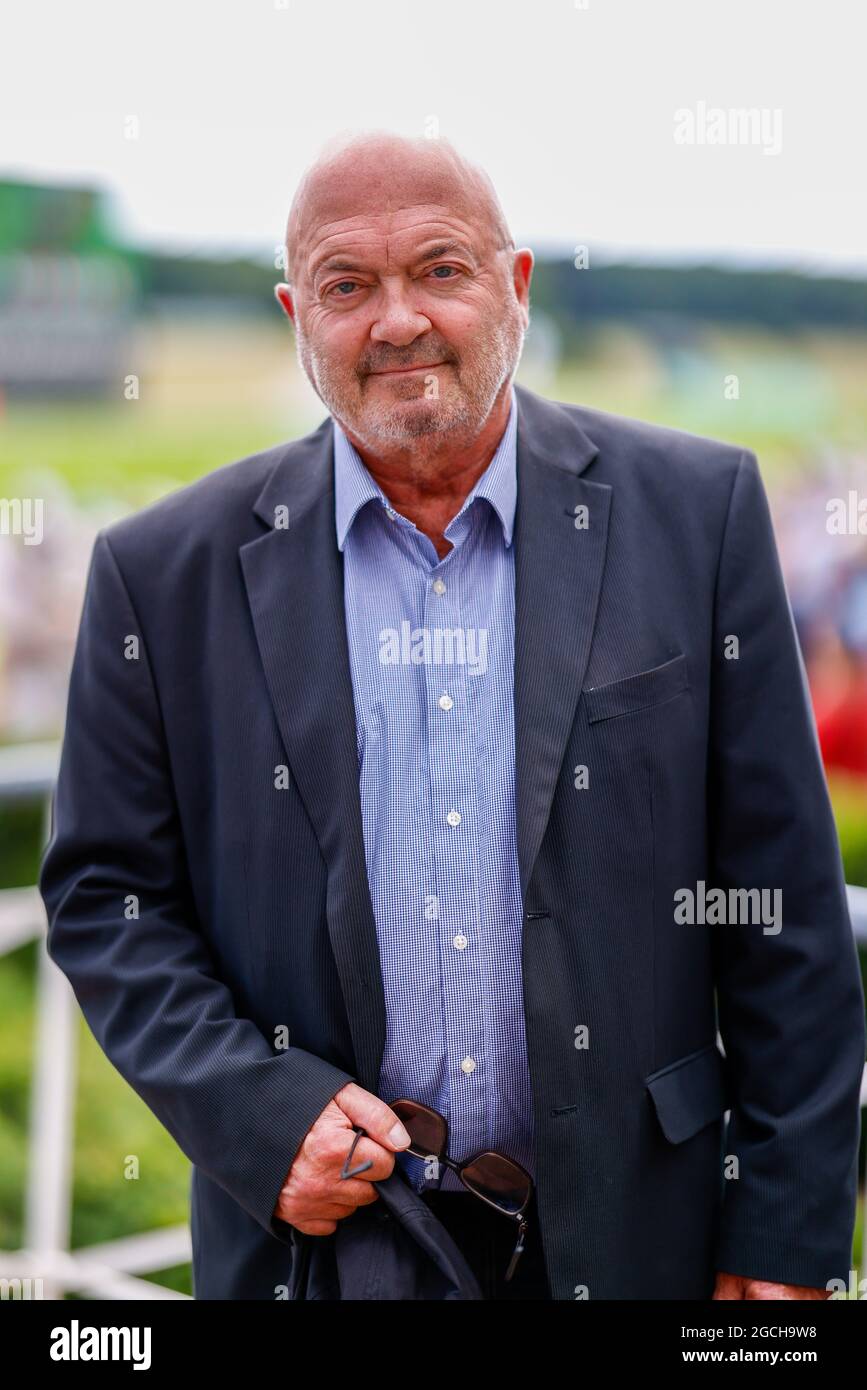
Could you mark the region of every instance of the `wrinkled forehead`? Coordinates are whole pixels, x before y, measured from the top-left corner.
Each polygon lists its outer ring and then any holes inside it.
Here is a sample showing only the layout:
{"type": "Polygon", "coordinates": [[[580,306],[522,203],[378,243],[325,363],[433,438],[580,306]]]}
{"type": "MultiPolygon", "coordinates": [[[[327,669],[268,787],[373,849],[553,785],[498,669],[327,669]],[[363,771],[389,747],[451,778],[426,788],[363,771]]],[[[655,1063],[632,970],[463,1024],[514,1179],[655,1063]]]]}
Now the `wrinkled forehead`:
{"type": "Polygon", "coordinates": [[[296,271],[315,279],[318,270],[326,268],[353,269],[365,268],[381,272],[402,270],[419,260],[447,254],[463,255],[477,265],[484,255],[485,236],[479,229],[447,208],[425,204],[384,213],[380,212],[344,219],[316,227],[309,241],[295,256],[296,271]]]}
{"type": "Polygon", "coordinates": [[[441,165],[424,161],[413,170],[354,170],[345,168],[317,172],[301,191],[290,216],[288,232],[295,273],[310,272],[324,255],[339,254],[345,241],[347,249],[365,246],[371,255],[388,253],[389,258],[412,255],[415,243],[427,237],[452,234],[467,240],[470,250],[482,255],[495,234],[489,201],[469,178],[441,165]]]}

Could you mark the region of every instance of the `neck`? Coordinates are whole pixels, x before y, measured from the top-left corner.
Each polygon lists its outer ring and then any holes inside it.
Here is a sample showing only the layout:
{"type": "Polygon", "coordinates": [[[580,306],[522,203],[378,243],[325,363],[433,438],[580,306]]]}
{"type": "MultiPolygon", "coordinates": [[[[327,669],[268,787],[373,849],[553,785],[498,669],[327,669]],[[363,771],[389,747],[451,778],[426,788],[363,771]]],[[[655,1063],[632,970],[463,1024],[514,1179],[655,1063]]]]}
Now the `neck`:
{"type": "Polygon", "coordinates": [[[451,435],[444,439],[436,435],[426,436],[409,446],[372,450],[344,427],[346,433],[373,478],[394,507],[431,539],[441,560],[453,546],[444,536],[444,531],[490,463],[506,429],[511,405],[511,382],[506,382],[480,432],[471,437],[451,435]]]}

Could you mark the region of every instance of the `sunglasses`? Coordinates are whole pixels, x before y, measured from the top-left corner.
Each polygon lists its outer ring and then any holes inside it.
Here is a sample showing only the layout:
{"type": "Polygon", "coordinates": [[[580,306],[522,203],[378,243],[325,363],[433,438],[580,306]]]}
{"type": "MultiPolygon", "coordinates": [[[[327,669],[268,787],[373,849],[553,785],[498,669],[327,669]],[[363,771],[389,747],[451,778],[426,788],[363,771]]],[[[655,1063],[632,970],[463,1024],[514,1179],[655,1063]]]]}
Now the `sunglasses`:
{"type": "MultiPolygon", "coordinates": [[[[448,1156],[448,1124],[445,1118],[433,1109],[410,1099],[401,1099],[389,1103],[389,1107],[398,1117],[410,1136],[410,1146],[400,1151],[424,1159],[433,1159],[455,1173],[469,1192],[490,1207],[518,1223],[517,1242],[504,1277],[506,1281],[511,1280],[525,1246],[524,1241],[528,1223],[525,1214],[533,1193],[533,1182],[526,1170],[515,1161],[497,1152],[486,1151],[467,1161],[458,1164],[448,1156]]],[[[372,1167],[371,1160],[352,1168],[350,1163],[358,1141],[365,1131],[358,1128],[340,1176],[348,1179],[372,1167]]]]}

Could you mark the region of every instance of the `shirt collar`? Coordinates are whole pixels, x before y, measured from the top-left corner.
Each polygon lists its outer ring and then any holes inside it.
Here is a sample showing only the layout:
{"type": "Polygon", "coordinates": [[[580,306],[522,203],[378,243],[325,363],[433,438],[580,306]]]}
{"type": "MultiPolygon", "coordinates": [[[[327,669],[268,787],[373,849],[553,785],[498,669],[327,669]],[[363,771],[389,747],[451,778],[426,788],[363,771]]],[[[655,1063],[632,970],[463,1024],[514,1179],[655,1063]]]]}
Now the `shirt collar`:
{"type": "MultiPolygon", "coordinates": [[[[337,421],[332,417],[334,436],[335,512],[338,547],[342,552],[349,531],[359,511],[369,502],[378,501],[384,509],[391,509],[391,504],[374,479],[337,421]]],[[[516,465],[517,411],[515,392],[512,388],[510,395],[511,403],[508,422],[492,460],[467,497],[457,515],[446,528],[446,536],[453,524],[479,496],[486,498],[500,517],[505,546],[511,545],[516,505],[517,491],[516,465]]]]}

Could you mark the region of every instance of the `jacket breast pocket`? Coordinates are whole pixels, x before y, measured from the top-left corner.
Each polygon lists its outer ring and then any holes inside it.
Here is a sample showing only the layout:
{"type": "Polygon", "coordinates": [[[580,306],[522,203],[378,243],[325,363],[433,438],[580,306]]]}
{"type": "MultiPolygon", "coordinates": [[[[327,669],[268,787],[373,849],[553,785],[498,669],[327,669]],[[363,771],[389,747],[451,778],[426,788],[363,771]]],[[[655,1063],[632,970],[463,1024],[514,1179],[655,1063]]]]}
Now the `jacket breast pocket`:
{"type": "Polygon", "coordinates": [[[714,1041],[703,1048],[661,1068],[644,1079],[663,1132],[671,1143],[677,1144],[691,1137],[730,1108],[730,1091],[725,1060],[714,1041]]]}
{"type": "Polygon", "coordinates": [[[682,652],[665,663],[603,685],[586,688],[582,693],[589,724],[630,713],[667,702],[689,688],[686,658],[682,652]]]}

